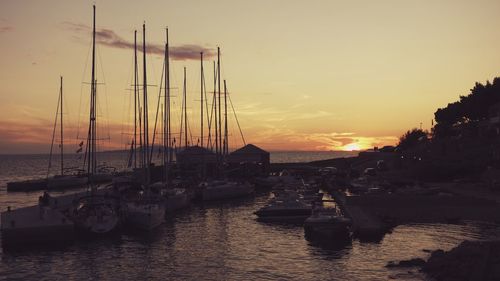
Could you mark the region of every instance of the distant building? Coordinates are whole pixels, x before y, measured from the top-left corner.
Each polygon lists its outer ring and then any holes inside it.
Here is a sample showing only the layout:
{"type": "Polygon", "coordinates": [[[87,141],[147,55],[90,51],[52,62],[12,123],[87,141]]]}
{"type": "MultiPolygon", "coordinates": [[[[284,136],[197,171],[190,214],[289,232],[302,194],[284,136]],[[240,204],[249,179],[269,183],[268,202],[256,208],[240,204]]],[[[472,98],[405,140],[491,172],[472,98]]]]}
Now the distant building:
{"type": "Polygon", "coordinates": [[[267,174],[269,170],[270,162],[270,153],[252,144],[247,144],[247,145],[230,153],[227,160],[228,165],[232,168],[238,168],[242,174],[248,175],[267,174]]]}
{"type": "Polygon", "coordinates": [[[216,164],[217,162],[215,153],[205,148],[198,146],[190,146],[179,151],[176,155],[177,164],[180,169],[183,173],[194,173],[200,175],[204,173],[207,175],[213,175],[215,172],[216,164]]]}

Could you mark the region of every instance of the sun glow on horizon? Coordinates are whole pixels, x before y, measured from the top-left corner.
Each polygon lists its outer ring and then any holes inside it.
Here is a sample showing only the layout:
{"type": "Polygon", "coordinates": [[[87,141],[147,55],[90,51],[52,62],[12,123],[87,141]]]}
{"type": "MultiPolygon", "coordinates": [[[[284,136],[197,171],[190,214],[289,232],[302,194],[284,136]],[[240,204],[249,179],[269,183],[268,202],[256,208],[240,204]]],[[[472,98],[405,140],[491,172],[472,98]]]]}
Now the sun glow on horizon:
{"type": "Polygon", "coordinates": [[[354,142],[355,143],[350,143],[343,146],[342,149],[344,151],[357,151],[361,150],[361,146],[358,143],[354,142]]]}

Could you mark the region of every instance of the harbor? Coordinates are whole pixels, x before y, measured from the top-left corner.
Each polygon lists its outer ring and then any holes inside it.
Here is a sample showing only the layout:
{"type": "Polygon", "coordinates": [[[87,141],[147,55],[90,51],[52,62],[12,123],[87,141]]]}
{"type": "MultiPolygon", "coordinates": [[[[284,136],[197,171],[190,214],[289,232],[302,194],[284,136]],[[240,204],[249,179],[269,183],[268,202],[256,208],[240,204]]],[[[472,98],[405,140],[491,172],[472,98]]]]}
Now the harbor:
{"type": "MultiPolygon", "coordinates": [[[[199,279],[203,280],[226,279],[248,279],[252,280],[275,279],[304,280],[359,279],[386,280],[390,278],[398,280],[421,279],[425,277],[416,269],[396,269],[384,267],[391,261],[407,260],[416,257],[425,258],[428,254],[421,250],[449,250],[464,240],[489,239],[498,235],[498,228],[491,224],[467,222],[459,224],[407,224],[396,227],[379,242],[361,242],[358,238],[349,243],[338,245],[318,240],[306,240],[303,225],[259,222],[254,212],[268,204],[270,195],[268,190],[246,198],[204,203],[193,203],[187,208],[166,217],[165,223],[150,233],[127,230],[116,236],[93,240],[79,239],[61,247],[32,247],[22,250],[9,251],[2,248],[1,271],[12,278],[33,279],[41,275],[50,279],[65,276],[69,278],[119,279],[130,280],[146,277],[152,279],[199,279]],[[353,262],[367,266],[350,266],[353,262]],[[22,268],[36,268],[29,271],[22,268]],[[95,256],[96,250],[101,255],[95,256]],[[210,279],[205,275],[210,272],[210,279]]],[[[36,202],[40,193],[7,193],[3,187],[1,195],[5,202],[19,203],[29,198],[36,202]],[[24,198],[5,196],[20,196],[24,198]]]]}
{"type": "Polygon", "coordinates": [[[500,281],[500,65],[498,32],[500,3],[419,3],[363,0],[357,4],[338,1],[303,2],[299,1],[210,2],[190,1],[55,1],[5,1],[0,12],[2,99],[0,103],[0,280],[364,280],[500,281]]]}

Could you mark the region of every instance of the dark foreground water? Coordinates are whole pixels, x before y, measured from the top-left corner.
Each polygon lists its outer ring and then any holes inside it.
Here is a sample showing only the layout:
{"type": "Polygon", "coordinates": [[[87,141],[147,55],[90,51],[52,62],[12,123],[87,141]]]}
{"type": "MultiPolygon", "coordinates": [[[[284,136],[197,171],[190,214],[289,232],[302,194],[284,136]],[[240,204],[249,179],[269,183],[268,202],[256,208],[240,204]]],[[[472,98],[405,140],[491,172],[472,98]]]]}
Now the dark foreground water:
{"type": "MultiPolygon", "coordinates": [[[[450,249],[464,240],[487,239],[500,236],[500,228],[495,225],[475,223],[471,222],[459,225],[428,224],[399,226],[379,243],[362,243],[358,241],[342,245],[321,242],[307,241],[302,226],[265,224],[256,221],[253,212],[265,204],[269,194],[258,194],[251,198],[230,202],[195,205],[167,219],[166,223],[150,234],[125,233],[113,239],[90,241],[77,241],[72,245],[58,249],[37,249],[0,253],[0,279],[17,280],[246,280],[426,280],[425,274],[419,273],[417,268],[391,269],[384,267],[390,261],[429,256],[423,250],[450,249]]],[[[39,193],[6,194],[2,188],[0,202],[3,209],[7,202],[24,205],[38,197],[39,193]]]]}

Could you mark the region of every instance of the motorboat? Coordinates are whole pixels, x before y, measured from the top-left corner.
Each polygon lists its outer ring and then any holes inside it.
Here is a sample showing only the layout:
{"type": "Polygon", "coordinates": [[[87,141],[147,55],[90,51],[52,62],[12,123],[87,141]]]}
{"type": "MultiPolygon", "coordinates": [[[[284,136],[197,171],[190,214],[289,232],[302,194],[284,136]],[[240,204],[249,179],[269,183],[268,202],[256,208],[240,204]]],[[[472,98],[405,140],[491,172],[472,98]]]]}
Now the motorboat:
{"type": "Polygon", "coordinates": [[[343,215],[338,208],[313,207],[311,216],[306,219],[304,223],[304,227],[307,235],[318,236],[316,237],[338,239],[342,241],[351,238],[351,220],[343,215]]]}
{"type": "Polygon", "coordinates": [[[259,220],[263,221],[276,222],[302,222],[306,219],[311,215],[311,205],[305,202],[299,198],[294,198],[293,196],[285,198],[284,196],[278,196],[278,197],[271,199],[270,203],[255,212],[259,220]]]}

